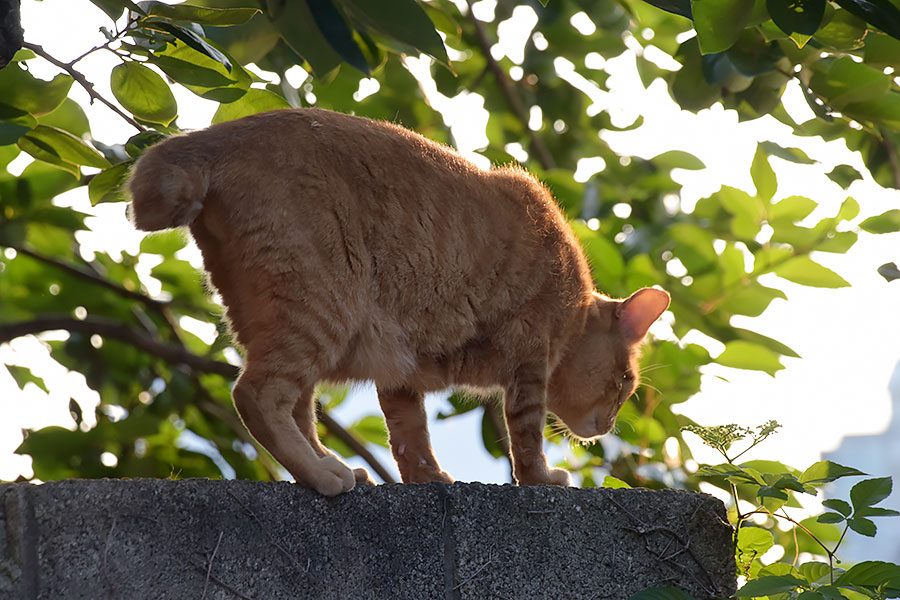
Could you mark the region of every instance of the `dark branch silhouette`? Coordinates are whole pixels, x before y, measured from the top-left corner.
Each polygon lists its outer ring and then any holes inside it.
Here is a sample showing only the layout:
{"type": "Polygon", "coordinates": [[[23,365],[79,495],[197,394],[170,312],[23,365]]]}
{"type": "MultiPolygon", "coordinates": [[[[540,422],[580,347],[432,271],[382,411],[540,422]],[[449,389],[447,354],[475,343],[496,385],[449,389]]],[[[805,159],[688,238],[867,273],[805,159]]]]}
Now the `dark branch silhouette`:
{"type": "MultiPolygon", "coordinates": [[[[184,364],[198,371],[217,374],[233,379],[239,375],[239,367],[223,362],[196,355],[179,345],[161,343],[144,333],[116,320],[88,315],[84,320],[66,316],[46,316],[23,322],[0,324],[0,345],[21,336],[55,330],[63,330],[89,335],[98,335],[124,342],[173,364],[184,364]]],[[[368,463],[375,472],[387,483],[395,483],[394,479],[390,473],[360,440],[324,411],[319,411],[319,417],[329,432],[346,444],[368,463]]],[[[229,421],[233,429],[237,429],[236,423],[229,421]]]]}

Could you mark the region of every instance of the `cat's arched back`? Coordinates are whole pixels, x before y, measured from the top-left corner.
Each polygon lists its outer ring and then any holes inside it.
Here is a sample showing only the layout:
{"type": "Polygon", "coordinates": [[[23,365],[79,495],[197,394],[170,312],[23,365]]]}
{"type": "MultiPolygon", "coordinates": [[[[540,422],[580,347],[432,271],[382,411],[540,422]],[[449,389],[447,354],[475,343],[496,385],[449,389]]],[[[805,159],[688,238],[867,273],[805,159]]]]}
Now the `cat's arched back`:
{"type": "Polygon", "coordinates": [[[541,451],[541,433],[548,408],[562,418],[577,436],[592,437],[608,431],[622,402],[635,388],[635,353],[648,327],[668,305],[668,295],[659,290],[644,289],[622,302],[595,293],[586,259],[562,213],[544,186],[517,166],[484,172],[445,147],[395,125],[314,109],[266,112],[168,140],[148,150],[138,163],[130,181],[133,220],[138,228],[153,230],[188,224],[201,250],[211,281],[223,298],[233,330],[246,351],[246,365],[233,393],[237,410],[254,437],[301,482],[329,495],[347,490],[367,473],[353,473],[317,440],[314,427],[313,386],[320,380],[374,380],[388,424],[393,452],[405,481],[450,480],[439,468],[429,445],[421,395],[456,385],[503,389],[516,477],[520,483],[566,483],[569,475],[549,469],[541,451]]]}

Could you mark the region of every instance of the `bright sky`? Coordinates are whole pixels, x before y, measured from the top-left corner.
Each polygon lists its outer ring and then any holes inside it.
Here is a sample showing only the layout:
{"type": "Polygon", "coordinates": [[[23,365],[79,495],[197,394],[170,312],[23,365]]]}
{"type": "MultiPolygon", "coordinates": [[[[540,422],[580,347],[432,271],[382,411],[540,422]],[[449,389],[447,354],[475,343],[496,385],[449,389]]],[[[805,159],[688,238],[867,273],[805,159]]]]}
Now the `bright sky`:
{"type": "MultiPolygon", "coordinates": [[[[900,235],[863,235],[848,255],[820,255],[815,258],[842,275],[853,287],[837,290],[808,289],[770,276],[764,283],[783,289],[791,301],[775,300],[763,317],[734,323],[774,337],[795,349],[804,359],[783,359],[788,368],[772,376],[712,366],[706,369],[701,393],[683,405],[683,412],[702,424],[737,423],[751,427],[774,417],[785,427],[749,458],[776,458],[802,468],[839,444],[842,436],[882,432],[892,416],[887,383],[900,357],[900,283],[887,284],[874,270],[881,263],[900,260],[900,235]]],[[[682,171],[672,174],[684,187],[682,202],[687,208],[725,183],[753,192],[748,170],[757,141],[767,139],[803,149],[822,164],[803,167],[774,158],[770,160],[779,180],[778,198],[796,194],[811,197],[821,204],[810,220],[833,214],[847,193],[821,176],[844,158],[862,169],[860,157],[849,155],[843,143],[791,138],[788,128],[770,118],[739,125],[735,114],[716,107],[696,115],[680,110],[668,96],[661,80],[644,90],[636,73],[634,57],[630,52],[605,64],[610,92],[603,92],[575,74],[566,60],[557,62],[558,74],[591,95],[594,110],[607,109],[619,124],[628,124],[642,113],[646,122],[637,131],[604,135],[617,153],[648,158],[674,148],[696,154],[709,168],[703,171],[682,171]]],[[[29,459],[12,454],[21,441],[20,428],[36,428],[52,424],[73,426],[66,407],[71,396],[80,402],[89,416],[98,400],[79,374],[69,373],[48,359],[47,350],[33,337],[0,347],[0,361],[28,365],[51,386],[49,396],[31,384],[22,392],[5,372],[0,370],[0,479],[13,479],[20,473],[31,475],[29,459]]],[[[22,12],[27,41],[39,44],[57,58],[68,61],[103,40],[95,27],[106,18],[88,2],[23,0],[22,12]]],[[[470,415],[432,424],[432,439],[443,467],[461,481],[508,482],[508,465],[487,457],[481,448],[479,423],[470,415]]],[[[84,249],[137,252],[140,236],[124,218],[123,204],[90,206],[84,188],[62,195],[57,202],[97,216],[86,221],[93,231],[78,234],[84,249]]],[[[445,99],[426,81],[422,84],[433,105],[443,112],[463,154],[485,163],[472,152],[486,143],[482,130],[486,119],[481,98],[473,93],[445,99]]],[[[856,181],[848,192],[862,205],[859,220],[897,206],[900,192],[880,190],[869,181],[856,181]]],[[[216,106],[174,85],[182,128],[198,128],[207,125],[216,106]]],[[[95,137],[106,142],[123,140],[133,132],[129,126],[99,104],[87,110],[95,137]]],[[[534,22],[533,11],[522,8],[505,27],[503,43],[496,50],[517,60],[516,40],[521,46],[534,22]]],[[[101,51],[78,64],[100,93],[112,100],[107,75],[117,59],[101,51]]],[[[370,387],[362,387],[336,413],[346,423],[378,409],[370,387]]],[[[789,112],[800,120],[812,117],[795,88],[788,89],[789,112]]],[[[29,62],[37,75],[49,78],[57,71],[39,59],[29,62]]],[[[580,164],[579,177],[583,179],[603,166],[597,160],[580,164]]],[[[698,445],[693,446],[700,461],[718,462],[717,457],[698,445]]],[[[714,340],[690,339],[707,346],[714,357],[722,349],[714,340]]],[[[410,68],[421,78],[425,61],[410,60],[410,68]]],[[[672,62],[649,48],[644,51],[664,66],[672,62]]],[[[85,107],[86,95],[76,84],[72,96],[85,107]]],[[[432,398],[428,410],[434,414],[443,402],[432,398]]],[[[491,1],[478,2],[479,11],[491,11],[491,1]]],[[[185,321],[183,325],[202,335],[204,329],[185,321]]],[[[388,452],[378,451],[384,462],[394,467],[388,452]]],[[[24,168],[26,158],[12,165],[15,173],[24,168]]],[[[668,328],[662,323],[654,332],[666,336],[668,328]]],[[[146,276],[152,264],[145,260],[140,266],[146,276]]],[[[158,287],[145,277],[151,292],[158,287]]],[[[630,47],[642,51],[635,39],[630,47]]]]}

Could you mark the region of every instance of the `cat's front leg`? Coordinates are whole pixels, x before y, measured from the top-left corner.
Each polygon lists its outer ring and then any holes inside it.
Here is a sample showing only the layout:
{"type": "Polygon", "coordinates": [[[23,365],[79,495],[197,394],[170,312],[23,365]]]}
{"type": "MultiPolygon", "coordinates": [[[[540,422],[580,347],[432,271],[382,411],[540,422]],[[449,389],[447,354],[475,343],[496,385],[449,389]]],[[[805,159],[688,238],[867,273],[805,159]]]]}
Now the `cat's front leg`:
{"type": "Polygon", "coordinates": [[[519,369],[512,384],[507,388],[504,400],[504,409],[510,440],[510,450],[513,462],[514,477],[519,485],[549,484],[567,486],[571,484],[570,476],[567,470],[549,467],[543,449],[543,431],[546,418],[546,405],[547,383],[545,379],[535,374],[541,372],[537,369],[519,369]]]}
{"type": "Polygon", "coordinates": [[[404,388],[386,390],[378,387],[378,397],[388,427],[391,450],[400,471],[403,483],[425,483],[435,481],[445,483],[453,483],[453,478],[441,469],[434,455],[429,438],[423,395],[412,390],[404,388]]]}

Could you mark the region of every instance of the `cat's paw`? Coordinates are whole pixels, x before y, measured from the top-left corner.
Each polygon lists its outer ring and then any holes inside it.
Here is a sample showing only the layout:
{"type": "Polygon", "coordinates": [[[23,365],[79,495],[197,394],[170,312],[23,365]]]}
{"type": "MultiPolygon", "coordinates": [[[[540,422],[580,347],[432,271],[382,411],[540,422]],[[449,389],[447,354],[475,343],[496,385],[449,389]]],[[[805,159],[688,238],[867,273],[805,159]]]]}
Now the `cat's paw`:
{"type": "Polygon", "coordinates": [[[571,475],[567,470],[559,468],[554,468],[549,470],[549,475],[548,484],[557,485],[565,487],[569,487],[572,485],[571,480],[571,475]]]}
{"type": "Polygon", "coordinates": [[[566,487],[571,486],[571,476],[567,470],[558,468],[544,468],[537,472],[527,473],[516,472],[516,480],[519,485],[556,485],[566,487]]]}
{"type": "Polygon", "coordinates": [[[357,484],[372,485],[376,485],[376,482],[372,478],[369,473],[365,468],[354,468],[353,473],[357,484]]]}
{"type": "Polygon", "coordinates": [[[314,472],[309,475],[310,486],[324,496],[333,496],[350,491],[354,487],[356,480],[354,472],[340,460],[332,456],[326,456],[319,459],[314,472]]]}
{"type": "Polygon", "coordinates": [[[427,465],[421,465],[414,469],[410,470],[403,482],[410,483],[423,483],[436,482],[449,484],[454,482],[454,479],[448,474],[435,465],[425,464],[427,465]]]}

